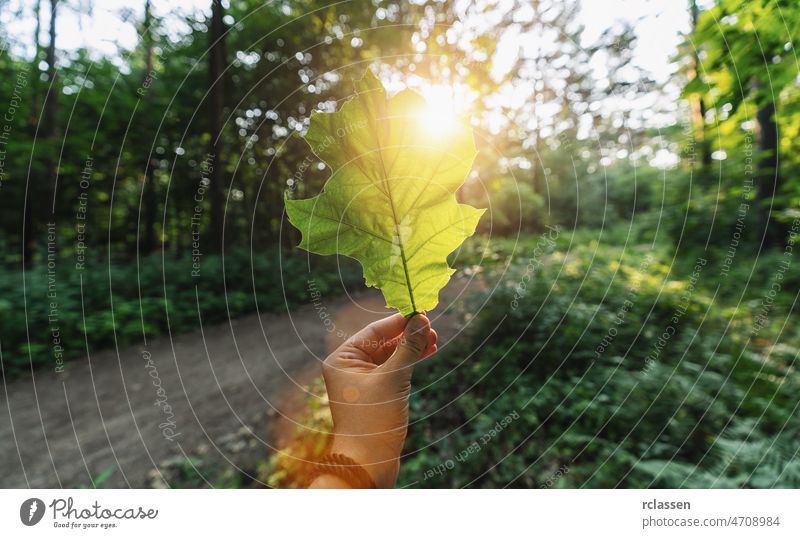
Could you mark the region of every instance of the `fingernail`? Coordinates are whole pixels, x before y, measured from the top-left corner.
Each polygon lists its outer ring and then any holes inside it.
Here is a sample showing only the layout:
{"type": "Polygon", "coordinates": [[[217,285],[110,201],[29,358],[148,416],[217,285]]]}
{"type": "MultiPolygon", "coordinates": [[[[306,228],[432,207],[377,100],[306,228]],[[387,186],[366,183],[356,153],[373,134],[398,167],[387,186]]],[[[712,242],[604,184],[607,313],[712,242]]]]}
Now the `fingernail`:
{"type": "Polygon", "coordinates": [[[420,315],[416,315],[410,319],[406,327],[406,331],[408,335],[417,334],[423,334],[427,336],[429,329],[429,325],[425,321],[420,315]]]}

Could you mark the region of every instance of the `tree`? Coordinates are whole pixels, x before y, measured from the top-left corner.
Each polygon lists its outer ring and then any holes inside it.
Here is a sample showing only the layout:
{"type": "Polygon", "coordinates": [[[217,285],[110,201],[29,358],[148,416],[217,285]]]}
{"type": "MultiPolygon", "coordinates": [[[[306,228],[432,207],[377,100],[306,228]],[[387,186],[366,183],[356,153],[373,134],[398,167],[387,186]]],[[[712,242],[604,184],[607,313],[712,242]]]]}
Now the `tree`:
{"type": "Polygon", "coordinates": [[[225,48],[226,30],[222,0],[212,0],[210,25],[208,42],[209,46],[209,89],[208,116],[210,135],[210,162],[209,175],[210,183],[209,194],[210,199],[209,252],[222,252],[224,240],[224,191],[222,183],[225,159],[223,137],[223,112],[224,70],[226,54],[225,48]]]}
{"type": "MultiPolygon", "coordinates": [[[[142,186],[143,190],[142,199],[144,227],[141,235],[140,244],[140,254],[149,254],[155,247],[155,224],[158,202],[156,190],[155,179],[152,174],[153,160],[149,158],[150,152],[143,152],[145,156],[143,164],[142,186]]],[[[143,85],[149,85],[153,71],[153,49],[154,45],[153,34],[153,20],[150,0],[145,0],[142,36],[144,51],[144,66],[143,85]]],[[[146,91],[142,99],[150,100],[150,93],[146,91]]]]}
{"type": "Polygon", "coordinates": [[[56,33],[58,0],[50,0],[50,6],[49,39],[46,51],[46,56],[48,87],[45,95],[41,138],[43,142],[45,155],[43,159],[46,176],[53,186],[52,197],[47,196],[48,189],[39,184],[38,178],[34,177],[29,179],[27,195],[25,201],[23,262],[26,267],[32,266],[34,251],[36,243],[35,239],[39,223],[47,222],[54,212],[58,173],[58,166],[53,149],[57,137],[58,125],[58,96],[56,58],[56,33]]]}
{"type": "MultiPolygon", "coordinates": [[[[34,53],[31,65],[31,104],[29,116],[29,136],[33,139],[37,130],[39,105],[39,69],[38,64],[40,60],[41,6],[42,0],[37,0],[34,8],[35,24],[33,39],[34,53]]],[[[35,246],[33,230],[33,202],[32,190],[30,190],[25,202],[23,213],[23,228],[22,233],[24,238],[23,253],[23,262],[26,267],[30,267],[35,246]]]]}
{"type": "MultiPolygon", "coordinates": [[[[44,137],[50,140],[55,139],[58,128],[58,93],[56,83],[57,74],[56,61],[56,35],[57,13],[58,0],[50,0],[50,9],[49,40],[47,49],[46,58],[49,87],[45,98],[44,123],[44,137]]],[[[53,175],[54,189],[57,174],[56,163],[51,163],[53,175]]]]}
{"type": "MultiPolygon", "coordinates": [[[[705,98],[702,94],[698,93],[690,97],[691,101],[694,129],[699,141],[700,166],[701,171],[708,171],[711,165],[711,153],[704,129],[707,110],[705,98]]],[[[699,55],[699,51],[697,47],[690,44],[691,48],[689,55],[690,59],[689,72],[689,80],[699,80],[702,67],[699,55]]],[[[690,0],[689,3],[691,27],[691,33],[696,32],[700,12],[696,0],[690,0]]]]}
{"type": "Polygon", "coordinates": [[[732,149],[739,153],[746,148],[750,130],[738,126],[756,123],[755,135],[758,144],[755,194],[759,212],[760,228],[767,244],[777,244],[786,239],[786,228],[778,219],[788,208],[785,195],[791,189],[798,190],[798,180],[786,181],[789,169],[797,167],[796,142],[786,138],[798,118],[797,80],[798,72],[792,39],[800,29],[800,7],[797,3],[783,0],[754,0],[744,3],[733,0],[719,0],[700,15],[692,38],[703,54],[701,76],[689,82],[684,91],[685,95],[699,94],[710,97],[719,129],[725,129],[726,135],[719,143],[721,149],[732,149]]]}

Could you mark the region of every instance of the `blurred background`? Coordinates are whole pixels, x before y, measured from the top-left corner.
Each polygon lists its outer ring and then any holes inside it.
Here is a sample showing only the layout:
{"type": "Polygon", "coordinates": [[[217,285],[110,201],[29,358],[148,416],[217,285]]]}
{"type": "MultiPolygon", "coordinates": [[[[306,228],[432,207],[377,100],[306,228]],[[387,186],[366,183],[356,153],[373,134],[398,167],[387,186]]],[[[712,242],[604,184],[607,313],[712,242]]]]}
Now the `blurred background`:
{"type": "Polygon", "coordinates": [[[410,432],[398,486],[417,487],[800,487],[798,379],[800,263],[793,243],[800,228],[800,79],[794,37],[800,29],[800,4],[784,0],[592,1],[509,0],[437,1],[0,0],[0,367],[3,376],[0,487],[292,487],[306,461],[325,449],[330,419],[318,370],[327,352],[363,324],[387,314],[379,293],[364,288],[360,268],[352,260],[311,256],[295,247],[300,237],[285,221],[283,199],[318,194],[330,172],[301,139],[313,110],[334,111],[352,94],[352,81],[371,68],[392,92],[409,87],[422,92],[441,121],[457,114],[471,122],[480,154],[458,197],[464,202],[488,209],[476,235],[450,257],[458,271],[431,318],[442,339],[438,357],[416,373],[410,432]]]}

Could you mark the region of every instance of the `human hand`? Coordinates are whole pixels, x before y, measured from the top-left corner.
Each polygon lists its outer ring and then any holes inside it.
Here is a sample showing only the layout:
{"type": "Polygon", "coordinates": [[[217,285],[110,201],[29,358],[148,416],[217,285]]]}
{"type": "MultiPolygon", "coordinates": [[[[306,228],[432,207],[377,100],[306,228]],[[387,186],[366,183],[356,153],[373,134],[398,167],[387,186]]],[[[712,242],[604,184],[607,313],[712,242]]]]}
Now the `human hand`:
{"type": "MultiPolygon", "coordinates": [[[[399,469],[399,459],[408,426],[408,406],[413,368],[421,360],[433,354],[437,348],[437,333],[430,326],[430,322],[425,313],[406,318],[399,313],[372,323],[350,338],[328,356],[322,367],[334,425],[332,452],[345,455],[354,460],[368,472],[377,487],[388,488],[394,485],[399,469]]],[[[346,487],[345,482],[329,476],[321,476],[312,483],[310,487],[346,487]]]]}

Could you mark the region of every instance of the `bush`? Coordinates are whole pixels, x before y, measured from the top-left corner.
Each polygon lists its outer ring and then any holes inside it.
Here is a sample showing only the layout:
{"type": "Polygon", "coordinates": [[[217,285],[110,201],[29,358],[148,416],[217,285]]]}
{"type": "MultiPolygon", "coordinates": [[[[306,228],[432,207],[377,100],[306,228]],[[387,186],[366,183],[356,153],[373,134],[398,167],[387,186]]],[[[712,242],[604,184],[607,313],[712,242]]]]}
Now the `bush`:
{"type": "Polygon", "coordinates": [[[137,263],[105,265],[99,260],[79,272],[72,267],[73,260],[57,260],[49,282],[46,266],[26,272],[24,280],[21,272],[0,272],[0,337],[3,375],[9,376],[47,365],[55,367],[57,358],[66,361],[85,356],[88,346],[90,351],[141,341],[143,333],[150,337],[170,332],[174,334],[196,330],[202,324],[213,324],[251,312],[281,312],[292,306],[309,302],[308,280],[313,279],[320,292],[331,294],[362,281],[360,269],[353,260],[330,257],[279,256],[278,252],[252,254],[246,249],[227,252],[223,261],[220,256],[203,256],[199,276],[192,276],[192,260],[188,257],[179,258],[154,256],[143,258],[137,263]]]}
{"type": "Polygon", "coordinates": [[[487,208],[487,216],[481,219],[478,230],[483,233],[491,233],[492,235],[513,236],[526,232],[536,232],[541,231],[546,223],[545,205],[541,196],[536,193],[530,184],[516,181],[509,177],[494,182],[497,186],[495,191],[482,202],[481,206],[487,208]]]}
{"type": "Polygon", "coordinates": [[[799,350],[787,345],[781,355],[744,347],[751,320],[715,305],[699,284],[692,290],[687,279],[670,278],[657,253],[650,262],[645,251],[584,245],[565,254],[555,251],[521,293],[519,284],[526,269],[522,262],[510,264],[511,273],[492,294],[483,310],[478,308],[488,297],[474,297],[472,334],[458,343],[452,351],[419,369],[414,381],[419,390],[412,402],[412,420],[399,484],[420,487],[652,487],[759,487],[774,486],[797,487],[800,470],[790,439],[797,435],[797,412],[792,396],[800,386],[789,365],[799,350]],[[669,326],[670,335],[659,349],[654,347],[669,326]]]}

